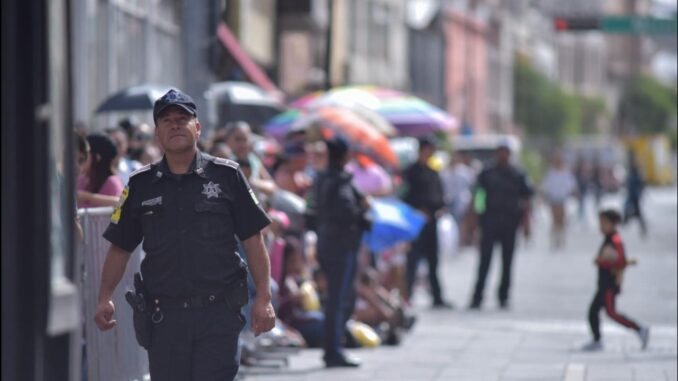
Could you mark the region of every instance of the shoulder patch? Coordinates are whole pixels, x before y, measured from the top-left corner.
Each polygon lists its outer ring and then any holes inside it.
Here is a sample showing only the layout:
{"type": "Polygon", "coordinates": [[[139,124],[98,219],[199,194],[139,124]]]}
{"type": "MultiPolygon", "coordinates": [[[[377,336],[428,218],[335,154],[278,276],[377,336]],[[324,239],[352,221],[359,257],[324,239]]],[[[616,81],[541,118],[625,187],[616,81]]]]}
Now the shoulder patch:
{"type": "Polygon", "coordinates": [[[218,165],[230,167],[237,170],[239,168],[239,164],[237,162],[227,159],[222,158],[214,157],[212,161],[216,164],[218,165]]]}
{"type": "Polygon", "coordinates": [[[130,178],[141,173],[145,172],[150,170],[151,166],[151,164],[147,164],[138,169],[134,171],[130,174],[130,178]]]}

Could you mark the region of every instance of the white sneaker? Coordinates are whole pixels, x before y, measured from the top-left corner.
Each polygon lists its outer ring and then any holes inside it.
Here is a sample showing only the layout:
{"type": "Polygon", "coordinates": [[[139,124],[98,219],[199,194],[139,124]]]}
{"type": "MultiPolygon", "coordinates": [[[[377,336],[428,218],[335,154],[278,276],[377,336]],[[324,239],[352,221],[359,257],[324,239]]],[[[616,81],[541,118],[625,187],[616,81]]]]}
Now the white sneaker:
{"type": "Polygon", "coordinates": [[[599,351],[603,349],[603,345],[601,341],[595,341],[595,340],[585,345],[580,349],[583,351],[591,352],[595,351],[599,351]]]}
{"type": "Polygon", "coordinates": [[[646,350],[649,340],[650,328],[646,326],[642,326],[644,327],[641,327],[638,333],[641,341],[641,346],[642,350],[646,350]]]}

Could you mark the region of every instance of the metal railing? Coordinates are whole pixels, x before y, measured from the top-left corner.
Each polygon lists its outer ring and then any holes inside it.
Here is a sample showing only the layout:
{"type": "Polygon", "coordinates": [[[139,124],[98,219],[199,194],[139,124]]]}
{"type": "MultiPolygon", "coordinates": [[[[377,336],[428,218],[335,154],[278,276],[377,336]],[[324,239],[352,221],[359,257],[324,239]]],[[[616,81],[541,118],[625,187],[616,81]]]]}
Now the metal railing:
{"type": "Polygon", "coordinates": [[[132,253],[123,277],[112,297],[116,309],[115,316],[118,325],[111,330],[103,332],[98,329],[94,321],[103,264],[110,244],[102,236],[110,221],[112,207],[81,209],[78,213],[84,233],[84,240],[77,245],[76,257],[77,265],[82,271],[81,283],[84,327],[85,337],[87,376],[88,381],[140,381],[149,379],[147,352],[137,344],[134,332],[131,309],[125,300],[124,293],[133,287],[133,274],[138,271],[144,254],[140,246],[132,253]]]}

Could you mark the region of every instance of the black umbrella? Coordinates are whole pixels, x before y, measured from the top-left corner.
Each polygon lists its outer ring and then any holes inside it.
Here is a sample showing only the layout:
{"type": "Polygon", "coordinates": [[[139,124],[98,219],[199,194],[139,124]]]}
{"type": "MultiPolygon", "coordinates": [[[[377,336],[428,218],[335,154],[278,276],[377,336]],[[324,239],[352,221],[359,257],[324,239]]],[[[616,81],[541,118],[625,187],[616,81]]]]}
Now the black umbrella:
{"type": "Polygon", "coordinates": [[[152,110],[155,100],[159,98],[172,88],[171,86],[152,84],[144,84],[129,87],[121,90],[108,98],[101,103],[96,110],[97,113],[120,111],[145,110],[152,110]]]}

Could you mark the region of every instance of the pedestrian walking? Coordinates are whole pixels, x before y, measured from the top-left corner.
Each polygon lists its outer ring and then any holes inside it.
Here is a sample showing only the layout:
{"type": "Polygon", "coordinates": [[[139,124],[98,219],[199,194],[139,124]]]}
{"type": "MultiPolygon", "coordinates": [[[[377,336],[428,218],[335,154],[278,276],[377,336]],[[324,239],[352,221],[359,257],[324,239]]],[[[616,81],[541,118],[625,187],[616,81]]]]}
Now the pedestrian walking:
{"type": "Polygon", "coordinates": [[[592,170],[590,186],[593,192],[596,208],[599,208],[601,203],[602,197],[605,189],[604,176],[604,169],[603,165],[598,157],[596,157],[593,162],[591,172],[592,170]]]}
{"type": "Polygon", "coordinates": [[[527,175],[510,162],[511,151],[508,143],[503,143],[497,148],[495,160],[479,174],[476,186],[476,208],[480,218],[481,237],[480,242],[480,253],[476,284],[470,307],[472,309],[480,309],[482,302],[485,283],[490,266],[494,247],[496,243],[500,243],[502,250],[502,264],[501,279],[498,294],[499,305],[503,309],[508,308],[512,266],[517,232],[522,223],[526,237],[530,234],[529,215],[530,199],[534,193],[527,175]]]}
{"type": "Polygon", "coordinates": [[[346,324],[354,311],[356,295],[354,281],[357,269],[357,257],[362,235],[367,228],[365,214],[368,208],[367,200],[353,187],[351,175],[344,168],[350,158],[349,145],[344,139],[335,136],[327,140],[329,160],[327,169],[317,174],[312,190],[311,214],[315,216],[314,220],[317,234],[317,258],[327,282],[327,299],[324,305],[325,324],[324,331],[324,361],[327,367],[358,367],[360,362],[343,351],[341,341],[344,335],[346,324]]]}
{"type": "Polygon", "coordinates": [[[647,236],[647,226],[641,206],[642,195],[645,187],[645,182],[642,175],[634,154],[629,152],[629,159],[628,172],[626,182],[627,197],[625,203],[623,221],[624,225],[628,224],[632,218],[637,218],[640,224],[642,237],[647,236]]]}
{"type": "Polygon", "coordinates": [[[428,162],[435,150],[436,144],[434,139],[427,137],[419,138],[419,147],[418,160],[405,170],[404,178],[407,188],[404,198],[405,202],[425,215],[427,220],[418,237],[413,243],[407,257],[407,288],[408,298],[412,297],[413,288],[420,260],[424,258],[428,261],[428,275],[434,308],[452,308],[452,305],[444,300],[438,275],[438,243],[437,220],[445,206],[442,183],[439,174],[429,166],[428,162]]]}
{"type": "Polygon", "coordinates": [[[604,308],[609,317],[623,326],[636,331],[639,336],[642,349],[646,349],[649,339],[649,327],[640,325],[634,321],[616,311],[615,304],[616,296],[620,294],[624,270],[628,265],[635,264],[635,261],[627,259],[623,243],[620,235],[616,229],[621,220],[621,214],[614,210],[604,210],[599,215],[600,232],[604,235],[604,240],[594,260],[595,264],[598,268],[598,282],[597,289],[589,309],[589,322],[593,337],[593,341],[585,345],[582,349],[588,351],[599,350],[603,348],[601,338],[599,314],[600,309],[604,308]]]}
{"type": "Polygon", "coordinates": [[[234,380],[239,367],[238,336],[245,322],[240,308],[247,303],[247,270],[237,252],[236,236],[246,249],[249,266],[257,291],[252,312],[252,327],[256,335],[273,329],[275,317],[271,303],[269,263],[261,232],[270,222],[236,163],[226,159],[215,158],[197,150],[197,143],[201,130],[195,103],[188,95],[173,88],[155,102],[153,113],[156,139],[165,153],[160,162],[142,167],[132,174],[103,237],[112,243],[104,264],[95,320],[100,330],[108,330],[115,326],[114,314],[115,310],[111,297],[124,272],[130,254],[142,241],[146,255],[141,265],[141,277],[135,277],[136,292],[127,299],[134,302],[135,329],[138,341],[148,350],[150,373],[152,380],[234,380]]]}
{"type": "Polygon", "coordinates": [[[541,186],[541,190],[545,200],[550,207],[552,220],[551,239],[552,248],[556,249],[562,247],[565,242],[566,216],[566,202],[569,197],[576,193],[577,181],[571,171],[566,167],[562,157],[559,153],[553,157],[551,165],[546,174],[541,186]]]}
{"type": "Polygon", "coordinates": [[[591,180],[591,175],[589,165],[584,161],[583,157],[580,156],[577,160],[574,171],[577,182],[577,190],[578,212],[578,216],[580,221],[585,217],[586,207],[585,209],[586,201],[586,197],[588,193],[589,188],[589,184],[591,180]]]}

